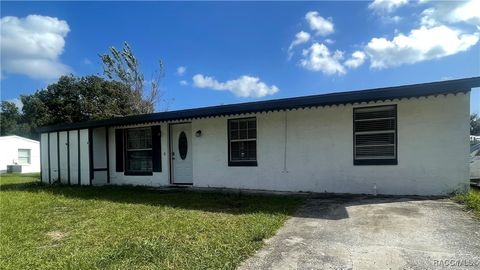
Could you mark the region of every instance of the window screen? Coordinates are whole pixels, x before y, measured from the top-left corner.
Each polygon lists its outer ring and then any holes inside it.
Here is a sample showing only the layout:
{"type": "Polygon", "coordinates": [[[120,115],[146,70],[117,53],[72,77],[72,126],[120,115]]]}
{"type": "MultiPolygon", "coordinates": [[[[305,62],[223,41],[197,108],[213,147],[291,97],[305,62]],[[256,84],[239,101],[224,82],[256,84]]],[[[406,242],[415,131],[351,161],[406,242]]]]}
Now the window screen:
{"type": "Polygon", "coordinates": [[[396,128],[397,124],[397,112],[396,105],[384,106],[358,108],[354,109],[354,165],[392,165],[397,164],[397,132],[396,128]]]}
{"type": "Polygon", "coordinates": [[[126,130],[126,171],[131,172],[152,172],[152,140],[151,127],[141,128],[130,129],[126,130]]]}
{"type": "Polygon", "coordinates": [[[257,159],[257,133],[256,118],[245,118],[243,119],[233,119],[228,121],[229,129],[228,128],[229,135],[229,165],[256,165],[257,159]]]}
{"type": "Polygon", "coordinates": [[[31,162],[31,150],[29,149],[18,149],[18,163],[21,164],[30,164],[31,162]]]}

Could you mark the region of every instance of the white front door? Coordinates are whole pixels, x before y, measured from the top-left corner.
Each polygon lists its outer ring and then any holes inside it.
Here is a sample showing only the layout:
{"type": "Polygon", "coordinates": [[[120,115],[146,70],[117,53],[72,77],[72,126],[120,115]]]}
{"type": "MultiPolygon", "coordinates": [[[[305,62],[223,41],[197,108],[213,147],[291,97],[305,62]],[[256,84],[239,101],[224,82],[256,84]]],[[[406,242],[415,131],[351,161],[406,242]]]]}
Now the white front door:
{"type": "Polygon", "coordinates": [[[191,135],[192,137],[191,127],[191,123],[184,123],[180,124],[172,124],[171,129],[170,140],[171,150],[170,157],[171,155],[172,183],[175,184],[193,184],[192,147],[192,142],[191,135]]]}

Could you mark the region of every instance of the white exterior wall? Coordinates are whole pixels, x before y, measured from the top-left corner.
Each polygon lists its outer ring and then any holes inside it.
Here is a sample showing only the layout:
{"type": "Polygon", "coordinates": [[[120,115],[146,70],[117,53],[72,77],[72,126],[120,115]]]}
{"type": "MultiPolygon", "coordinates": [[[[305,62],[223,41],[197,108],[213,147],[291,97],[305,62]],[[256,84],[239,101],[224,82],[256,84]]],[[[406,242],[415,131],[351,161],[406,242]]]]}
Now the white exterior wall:
{"type": "Polygon", "coordinates": [[[77,184],[90,185],[90,173],[88,137],[88,129],[79,130],[44,133],[41,134],[41,150],[42,162],[41,166],[42,174],[42,182],[47,183],[53,183],[59,181],[63,184],[68,184],[70,179],[70,184],[77,184]],[[81,179],[79,182],[79,176],[81,179]],[[80,173],[79,171],[80,164],[80,173]]]}
{"type": "Polygon", "coordinates": [[[88,129],[81,129],[80,131],[79,129],[80,135],[80,172],[81,176],[80,183],[82,185],[89,185],[90,183],[90,170],[89,149],[89,142],[88,129]]]}
{"type": "Polygon", "coordinates": [[[41,148],[40,152],[41,158],[41,181],[44,183],[49,183],[50,176],[49,173],[49,164],[48,155],[49,151],[48,146],[48,133],[42,133],[41,136],[41,148]]]}
{"type": "Polygon", "coordinates": [[[468,166],[469,94],[443,96],[356,105],[350,105],[298,110],[288,112],[286,173],[284,169],[284,155],[285,137],[284,122],[285,112],[262,113],[257,115],[257,167],[227,167],[227,117],[196,120],[192,122],[192,131],[202,130],[202,138],[193,137],[194,165],[194,186],[205,187],[218,187],[288,191],[301,191],[347,193],[374,193],[373,186],[376,185],[378,194],[430,194],[445,194],[468,187],[468,166]],[[398,142],[398,165],[353,166],[353,108],[358,107],[384,104],[397,104],[398,142]]]}
{"type": "Polygon", "coordinates": [[[49,133],[50,139],[50,148],[49,146],[50,154],[50,161],[49,159],[50,167],[50,173],[51,183],[58,181],[59,175],[59,170],[58,153],[57,149],[58,149],[57,145],[57,141],[58,137],[56,132],[51,132],[53,133],[49,133]]]}
{"type": "Polygon", "coordinates": [[[60,182],[64,184],[68,184],[68,172],[69,168],[68,159],[68,146],[67,135],[67,131],[62,131],[64,132],[59,132],[59,144],[60,164],[60,182]]]}
{"type": "Polygon", "coordinates": [[[103,169],[107,168],[107,162],[106,139],[106,133],[105,135],[106,130],[103,126],[99,128],[92,129],[93,135],[92,133],[92,138],[93,148],[92,146],[93,154],[93,162],[94,176],[91,184],[98,185],[102,185],[107,184],[108,179],[107,171],[98,171],[94,169],[103,169]]]}
{"type": "Polygon", "coordinates": [[[18,136],[5,136],[0,138],[0,172],[3,173],[7,171],[7,165],[13,165],[18,163],[18,149],[30,149],[30,164],[18,164],[22,166],[22,173],[29,173],[40,172],[40,142],[32,140],[18,136]]]}
{"type": "Polygon", "coordinates": [[[78,131],[76,130],[71,130],[73,131],[69,131],[69,144],[70,150],[69,148],[70,158],[70,184],[78,184],[79,182],[79,169],[78,164],[79,166],[78,160],[79,162],[78,139],[78,131]]]}
{"type": "MultiPolygon", "coordinates": [[[[281,191],[296,191],[374,194],[374,184],[378,194],[417,195],[438,195],[468,188],[469,178],[469,145],[468,141],[469,121],[469,93],[455,95],[451,94],[418,98],[395,100],[391,102],[375,102],[359,104],[295,110],[286,112],[270,112],[227,117],[218,117],[192,120],[192,145],[187,148],[193,152],[193,187],[217,187],[281,191]],[[353,165],[353,108],[382,105],[397,104],[398,165],[353,165]],[[255,116],[257,120],[257,167],[228,167],[227,119],[255,116]],[[201,137],[194,137],[197,130],[203,131],[201,137]],[[285,117],[287,117],[287,135],[285,139],[285,117]]],[[[169,168],[168,123],[154,123],[161,126],[161,134],[162,172],[156,172],[151,176],[128,176],[121,172],[116,172],[115,151],[115,127],[109,128],[109,152],[110,184],[121,184],[157,186],[170,185],[169,168]]],[[[81,179],[82,184],[89,184],[88,130],[81,130],[81,179]]],[[[143,125],[123,126],[117,128],[131,128],[143,125]]],[[[55,143],[52,136],[51,144],[55,143]]],[[[52,164],[55,159],[51,156],[52,164]]]]}

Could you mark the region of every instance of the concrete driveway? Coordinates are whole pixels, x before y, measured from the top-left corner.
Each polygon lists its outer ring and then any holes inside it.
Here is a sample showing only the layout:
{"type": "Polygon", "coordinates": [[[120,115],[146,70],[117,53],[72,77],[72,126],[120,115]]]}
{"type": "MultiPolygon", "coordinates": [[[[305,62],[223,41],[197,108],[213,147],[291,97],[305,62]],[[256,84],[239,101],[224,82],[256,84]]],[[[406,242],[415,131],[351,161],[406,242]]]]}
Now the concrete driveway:
{"type": "Polygon", "coordinates": [[[295,214],[275,236],[266,241],[265,247],[241,265],[240,269],[382,269],[480,269],[480,221],[463,210],[461,206],[447,199],[397,198],[378,198],[357,197],[353,198],[312,198],[295,214]]]}

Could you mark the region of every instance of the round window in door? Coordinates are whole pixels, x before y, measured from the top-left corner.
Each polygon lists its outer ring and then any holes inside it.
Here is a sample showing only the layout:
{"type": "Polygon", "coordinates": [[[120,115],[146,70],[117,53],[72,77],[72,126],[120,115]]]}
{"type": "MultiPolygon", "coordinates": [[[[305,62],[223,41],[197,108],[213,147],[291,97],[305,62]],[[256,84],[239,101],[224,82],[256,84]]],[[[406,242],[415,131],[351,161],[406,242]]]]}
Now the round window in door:
{"type": "Polygon", "coordinates": [[[186,160],[185,159],[187,155],[188,149],[188,143],[187,138],[185,132],[182,131],[179,136],[178,147],[180,149],[178,149],[180,156],[182,160],[186,160]]]}

